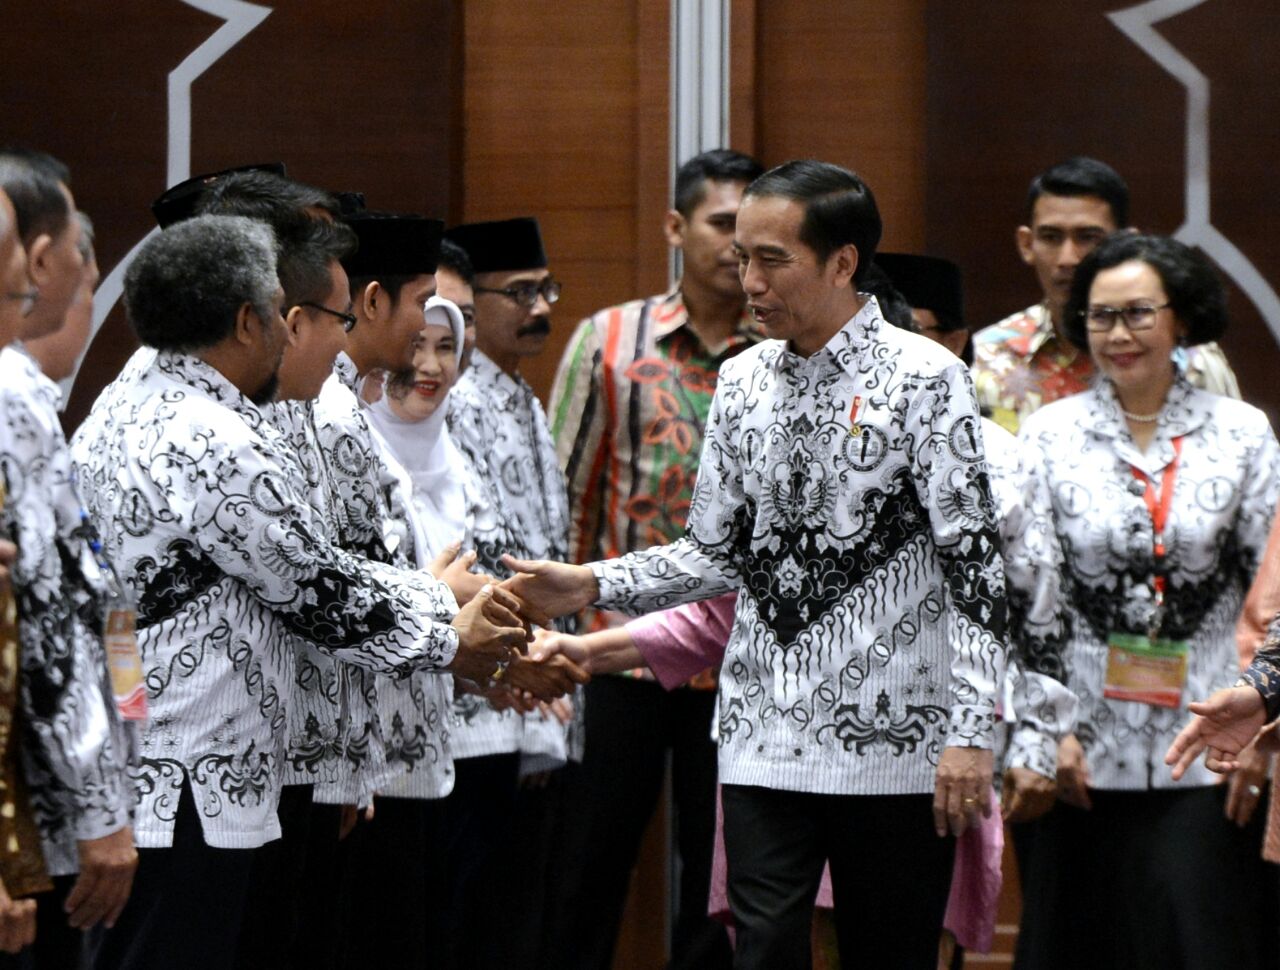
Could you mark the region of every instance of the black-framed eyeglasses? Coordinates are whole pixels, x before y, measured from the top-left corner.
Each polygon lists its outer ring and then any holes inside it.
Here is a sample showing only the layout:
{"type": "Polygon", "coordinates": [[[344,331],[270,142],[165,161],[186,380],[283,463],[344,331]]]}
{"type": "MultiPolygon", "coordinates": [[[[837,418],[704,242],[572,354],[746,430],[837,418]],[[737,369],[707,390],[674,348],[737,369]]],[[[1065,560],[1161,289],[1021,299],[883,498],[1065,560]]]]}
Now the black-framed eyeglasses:
{"type": "Polygon", "coordinates": [[[1109,333],[1118,319],[1123,319],[1128,330],[1132,332],[1152,329],[1155,324],[1159,311],[1170,306],[1169,302],[1164,304],[1138,304],[1122,307],[1099,305],[1090,306],[1083,312],[1087,331],[1095,333],[1109,333]]]}
{"type": "Polygon", "coordinates": [[[336,317],[341,320],[344,332],[349,333],[353,330],[358,321],[358,317],[352,313],[335,310],[318,303],[312,302],[301,302],[296,305],[311,308],[336,317]]]}
{"type": "Polygon", "coordinates": [[[558,302],[562,288],[561,283],[548,276],[540,282],[524,282],[511,287],[497,289],[474,286],[475,293],[491,293],[503,295],[525,308],[531,308],[536,304],[539,294],[549,305],[558,302]]]}

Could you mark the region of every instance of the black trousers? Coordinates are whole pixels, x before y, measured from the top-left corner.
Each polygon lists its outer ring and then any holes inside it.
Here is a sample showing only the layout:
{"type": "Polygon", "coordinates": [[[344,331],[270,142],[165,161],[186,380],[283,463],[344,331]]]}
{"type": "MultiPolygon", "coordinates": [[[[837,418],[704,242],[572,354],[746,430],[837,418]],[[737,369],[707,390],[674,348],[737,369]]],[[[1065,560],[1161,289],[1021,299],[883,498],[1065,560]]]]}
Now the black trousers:
{"type": "Polygon", "coordinates": [[[455,789],[446,801],[445,843],[447,847],[446,876],[449,895],[441,965],[453,970],[475,970],[486,965],[488,949],[479,942],[503,929],[505,914],[494,905],[494,886],[503,876],[504,863],[499,854],[512,838],[520,755],[513,753],[468,758],[455,762],[456,776],[455,789]]]}
{"type": "Polygon", "coordinates": [[[240,970],[320,970],[339,967],[333,941],[333,927],[338,925],[339,872],[337,855],[341,807],[312,803],[312,785],[296,785],[283,788],[278,813],[283,837],[260,848],[255,854],[236,967],[240,970]]]}
{"type": "Polygon", "coordinates": [[[823,795],[726,784],[723,789],[724,832],[728,869],[728,892],[737,932],[734,967],[738,970],[808,970],[812,965],[810,938],[813,909],[825,862],[830,862],[836,926],[843,969],[934,970],[953,868],[954,838],[939,838],[933,829],[932,795],[874,796],[823,795]]]}
{"type": "Polygon", "coordinates": [[[177,811],[172,847],[161,849],[138,849],[139,862],[129,901],[115,927],[102,934],[91,966],[98,970],[224,970],[235,965],[242,922],[256,849],[218,849],[206,845],[189,785],[184,785],[177,811]]]}
{"type": "Polygon", "coordinates": [[[1226,785],[1208,787],[1134,792],[1091,790],[1092,809],[1088,812],[1059,802],[1048,815],[1028,825],[1029,864],[1023,882],[1023,912],[1015,964],[1021,970],[1064,970],[1087,966],[1094,970],[1250,970],[1277,966],[1277,871],[1259,858],[1266,802],[1243,830],[1223,816],[1226,785]]]}
{"type": "MultiPolygon", "coordinates": [[[[715,692],[683,689],[667,692],[656,682],[612,676],[596,678],[586,687],[585,748],[583,764],[566,776],[565,810],[580,822],[577,837],[566,846],[564,873],[567,906],[574,919],[557,933],[556,966],[586,970],[610,970],[630,881],[644,833],[662,791],[668,751],[671,756],[674,807],[673,830],[680,863],[679,906],[672,941],[671,968],[710,970],[730,967],[733,956],[724,927],[707,916],[715,826],[717,755],[710,734],[715,692]]],[[[663,913],[648,913],[650,926],[662,926],[663,913]]]]}
{"type": "Polygon", "coordinates": [[[343,844],[344,874],[342,890],[343,956],[337,966],[373,970],[424,970],[444,966],[445,955],[442,943],[447,934],[447,917],[445,813],[448,799],[430,800],[378,797],[372,822],[361,821],[343,844]]]}

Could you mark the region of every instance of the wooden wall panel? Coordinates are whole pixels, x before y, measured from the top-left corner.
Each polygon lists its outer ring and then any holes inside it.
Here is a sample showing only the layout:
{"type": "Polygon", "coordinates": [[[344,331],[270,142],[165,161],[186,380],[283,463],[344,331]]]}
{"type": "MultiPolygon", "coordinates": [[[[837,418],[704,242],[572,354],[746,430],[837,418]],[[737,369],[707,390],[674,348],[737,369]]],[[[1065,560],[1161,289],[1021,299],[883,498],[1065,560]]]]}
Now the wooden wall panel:
{"type": "MultiPolygon", "coordinates": [[[[796,157],[814,157],[858,170],[875,192],[885,224],[884,249],[917,251],[925,240],[925,131],[926,77],[923,0],[789,0],[785,3],[755,3],[754,148],[768,166],[796,157]]],[[[737,79],[733,85],[734,107],[749,101],[745,79],[737,79]]],[[[739,1],[734,10],[751,6],[739,1]]]]}

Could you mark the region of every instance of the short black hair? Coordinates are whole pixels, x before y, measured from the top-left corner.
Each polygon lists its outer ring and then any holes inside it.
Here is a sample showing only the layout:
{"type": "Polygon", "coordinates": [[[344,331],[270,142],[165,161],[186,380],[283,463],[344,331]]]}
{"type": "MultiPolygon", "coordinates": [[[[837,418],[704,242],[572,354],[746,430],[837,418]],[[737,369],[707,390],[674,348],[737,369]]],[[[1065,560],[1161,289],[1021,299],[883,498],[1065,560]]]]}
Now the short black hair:
{"type": "Polygon", "coordinates": [[[1064,328],[1071,342],[1082,349],[1089,349],[1085,315],[1093,282],[1099,272],[1135,260],[1146,263],[1159,275],[1171,309],[1187,329],[1186,342],[1189,346],[1218,340],[1227,328],[1226,294],[1222,282],[1208,260],[1201,252],[1170,237],[1119,232],[1109,236],[1081,261],[1075,272],[1069,297],[1064,313],[1064,328]]]}
{"type": "Polygon", "coordinates": [[[125,272],[124,297],[127,317],[142,344],[161,350],[192,352],[216,345],[232,333],[240,309],[248,302],[266,322],[272,310],[272,300],[278,287],[276,247],[271,228],[263,222],[237,216],[205,215],[186,220],[148,238],[125,272]]]}
{"type": "Polygon", "coordinates": [[[286,306],[294,306],[305,302],[320,303],[327,297],[331,285],[330,268],[332,262],[342,260],[354,252],[357,244],[354,232],[344,223],[312,219],[303,228],[294,232],[286,243],[279,245],[278,275],[285,294],[286,306]]]}
{"type": "Polygon", "coordinates": [[[40,235],[46,234],[57,239],[70,224],[71,209],[63,190],[63,181],[57,174],[60,163],[48,156],[23,150],[6,150],[0,153],[0,185],[9,197],[17,215],[18,231],[23,243],[28,246],[40,235]]]}
{"type": "Polygon", "coordinates": [[[460,278],[467,286],[474,287],[475,281],[475,272],[470,257],[460,245],[444,237],[441,241],[437,269],[449,271],[460,278]]]}
{"type": "Polygon", "coordinates": [[[1031,225],[1037,200],[1043,195],[1067,197],[1096,196],[1109,205],[1117,230],[1129,225],[1129,189],[1123,178],[1109,165],[1096,159],[1083,156],[1075,156],[1054,166],[1033,178],[1028,189],[1024,224],[1031,225]]]}
{"type": "Polygon", "coordinates": [[[675,179],[674,208],[687,219],[706,197],[706,182],[718,181],[750,183],[764,173],[764,167],[757,160],[743,153],[730,149],[714,149],[692,157],[678,168],[675,179]]]}
{"type": "Polygon", "coordinates": [[[799,231],[800,240],[815,252],[820,262],[825,263],[835,250],[851,243],[859,254],[854,279],[855,286],[861,286],[872,263],[882,232],[882,222],[872,190],[857,174],[834,164],[812,160],[792,160],[770,170],[752,181],[743,197],[780,197],[802,203],[805,211],[799,231]]]}

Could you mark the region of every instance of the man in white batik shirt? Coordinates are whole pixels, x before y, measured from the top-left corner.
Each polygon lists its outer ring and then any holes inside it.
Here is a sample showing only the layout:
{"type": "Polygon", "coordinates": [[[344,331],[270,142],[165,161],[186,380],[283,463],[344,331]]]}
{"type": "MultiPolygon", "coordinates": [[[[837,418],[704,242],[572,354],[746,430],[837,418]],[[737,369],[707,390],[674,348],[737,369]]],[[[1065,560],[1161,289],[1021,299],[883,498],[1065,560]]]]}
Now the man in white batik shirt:
{"type": "Polygon", "coordinates": [[[511,562],[525,574],[510,585],[554,615],[597,604],[635,614],[739,589],[735,618],[719,683],[719,741],[730,902],[738,932],[736,967],[773,969],[809,966],[809,922],[824,863],[830,861],[841,949],[876,967],[933,968],[951,875],[953,841],[988,804],[995,707],[1006,660],[1003,570],[974,393],[964,364],[935,343],[884,324],[877,303],[856,290],[879,240],[881,223],[871,192],[857,176],[830,164],[789,162],[754,181],[743,196],[734,237],[749,308],[773,338],[741,354],[721,368],[686,536],[672,544],[581,567],[543,562],[511,562]]]}
{"type": "MultiPolygon", "coordinates": [[[[445,235],[466,253],[472,273],[476,316],[476,347],[471,364],[453,390],[448,426],[459,449],[474,467],[488,503],[515,544],[502,549],[494,536],[476,535],[479,566],[501,577],[509,572],[499,557],[508,551],[524,557],[563,559],[568,555],[568,492],[544,409],[520,372],[521,362],[542,352],[551,329],[551,307],[558,299],[561,285],[552,277],[537,219],[523,217],[455,226],[445,235]]],[[[468,759],[459,771],[473,774],[472,803],[480,790],[501,791],[514,818],[505,841],[494,842],[465,819],[457,855],[462,859],[464,940],[474,934],[483,939],[472,959],[479,968],[543,964],[563,959],[563,954],[542,952],[549,922],[560,908],[559,893],[565,882],[555,876],[569,829],[561,817],[570,812],[560,768],[571,760],[580,762],[583,742],[581,690],[574,697],[572,718],[566,725],[543,709],[522,715],[510,710],[497,710],[476,697],[457,698],[457,756],[468,759]],[[487,900],[496,889],[500,906],[511,916],[507,933],[483,935],[487,900]]],[[[490,798],[483,812],[499,811],[490,798]]]]}
{"type": "Polygon", "coordinates": [[[103,935],[98,966],[226,967],[233,962],[255,848],[279,836],[276,808],[282,780],[296,635],[365,668],[407,675],[418,667],[449,668],[476,677],[524,640],[517,619],[486,594],[458,614],[448,588],[342,552],[331,545],[297,485],[302,476],[282,439],[255,404],[274,395],[285,336],[273,235],[266,225],[237,217],[201,216],[154,236],[139,252],[125,277],[128,318],[143,341],[157,348],[157,358],[124,397],[122,411],[104,440],[78,441],[75,457],[89,512],[137,607],[139,643],[151,717],[144,735],[137,781],[141,792],[136,832],[141,857],[133,895],[114,929],[103,935]]]}

